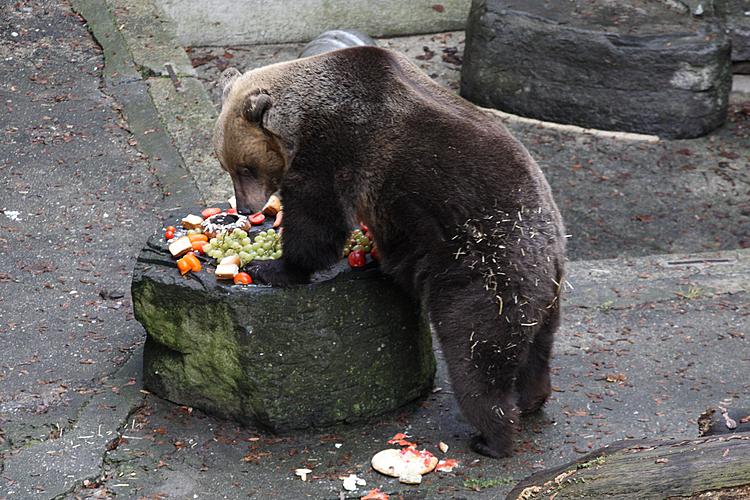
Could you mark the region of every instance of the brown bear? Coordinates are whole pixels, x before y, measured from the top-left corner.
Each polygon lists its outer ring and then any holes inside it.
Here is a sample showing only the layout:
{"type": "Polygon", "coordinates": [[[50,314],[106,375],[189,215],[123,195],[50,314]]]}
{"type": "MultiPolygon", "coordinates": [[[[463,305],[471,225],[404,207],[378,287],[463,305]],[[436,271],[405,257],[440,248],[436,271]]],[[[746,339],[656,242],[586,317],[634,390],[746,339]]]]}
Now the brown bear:
{"type": "Polygon", "coordinates": [[[222,166],[232,177],[239,211],[257,212],[270,193],[280,189],[284,207],[283,259],[254,266],[250,271],[256,280],[280,286],[307,281],[312,273],[338,262],[350,231],[360,219],[372,230],[383,269],[424,307],[444,352],[456,397],[466,419],[481,433],[470,441],[475,452],[494,457],[510,455],[517,414],[537,411],[550,394],[549,359],[559,315],[565,239],[562,221],[544,176],[527,151],[495,118],[435,83],[399,53],[375,47],[356,47],[264,67],[241,74],[235,70],[225,70],[223,102],[215,133],[215,149],[222,166]]]}

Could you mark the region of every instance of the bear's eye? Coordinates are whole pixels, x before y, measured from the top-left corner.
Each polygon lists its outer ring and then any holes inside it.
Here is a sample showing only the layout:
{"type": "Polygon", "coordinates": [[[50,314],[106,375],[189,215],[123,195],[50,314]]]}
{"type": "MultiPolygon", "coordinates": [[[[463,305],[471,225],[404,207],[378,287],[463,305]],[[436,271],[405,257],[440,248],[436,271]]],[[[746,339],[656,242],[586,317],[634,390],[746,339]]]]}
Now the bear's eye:
{"type": "Polygon", "coordinates": [[[237,174],[243,177],[255,179],[257,178],[257,171],[254,167],[248,166],[239,166],[236,171],[237,174]]]}

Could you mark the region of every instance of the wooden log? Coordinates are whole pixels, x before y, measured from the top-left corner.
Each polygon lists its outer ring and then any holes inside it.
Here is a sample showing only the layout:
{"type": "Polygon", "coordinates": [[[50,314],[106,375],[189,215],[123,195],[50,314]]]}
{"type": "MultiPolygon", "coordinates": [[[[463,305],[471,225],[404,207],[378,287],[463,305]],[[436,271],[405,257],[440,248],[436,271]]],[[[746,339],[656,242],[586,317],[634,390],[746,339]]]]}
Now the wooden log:
{"type": "Polygon", "coordinates": [[[561,467],[539,472],[520,482],[507,496],[508,500],[556,499],[641,499],[683,497],[691,498],[700,494],[702,498],[716,498],[709,493],[721,491],[722,498],[749,498],[750,486],[750,432],[683,440],[653,441],[620,441],[596,451],[561,467]]]}
{"type": "Polygon", "coordinates": [[[737,409],[718,407],[716,408],[709,408],[698,418],[699,436],[708,436],[744,432],[750,432],[750,409],[737,409]]]}

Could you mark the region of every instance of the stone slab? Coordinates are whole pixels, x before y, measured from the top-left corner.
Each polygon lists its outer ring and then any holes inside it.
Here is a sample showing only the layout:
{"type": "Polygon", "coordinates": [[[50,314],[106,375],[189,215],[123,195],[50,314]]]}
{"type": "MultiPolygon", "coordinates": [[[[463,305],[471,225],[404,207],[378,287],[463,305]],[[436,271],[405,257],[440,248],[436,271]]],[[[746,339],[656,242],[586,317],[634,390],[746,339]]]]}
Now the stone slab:
{"type": "Polygon", "coordinates": [[[429,328],[420,319],[417,306],[372,264],[361,270],[351,270],[344,260],[326,272],[314,274],[312,284],[278,288],[263,286],[234,286],[229,282],[216,280],[208,264],[203,272],[180,277],[161,232],[149,239],[135,266],[132,290],[135,315],[148,334],[144,355],[145,387],[163,398],[248,424],[258,424],[277,431],[318,427],[367,420],[400,407],[425,394],[431,388],[435,367],[429,328]]]}
{"type": "Polygon", "coordinates": [[[539,119],[593,128],[653,134],[668,138],[686,138],[704,135],[725,122],[731,83],[730,43],[718,18],[707,16],[700,18],[668,8],[665,4],[636,0],[614,3],[605,1],[553,3],[533,0],[520,4],[503,0],[474,0],[467,25],[467,38],[462,71],[461,94],[477,104],[539,119]]]}
{"type": "Polygon", "coordinates": [[[415,0],[407,2],[399,0],[381,0],[377,2],[366,0],[297,0],[292,4],[286,0],[251,0],[240,2],[228,0],[211,0],[200,2],[189,0],[156,0],[156,4],[173,18],[180,43],[186,46],[252,44],[310,41],[322,32],[331,29],[356,29],[373,36],[392,36],[419,33],[430,33],[460,29],[464,26],[469,6],[469,0],[415,0]]]}

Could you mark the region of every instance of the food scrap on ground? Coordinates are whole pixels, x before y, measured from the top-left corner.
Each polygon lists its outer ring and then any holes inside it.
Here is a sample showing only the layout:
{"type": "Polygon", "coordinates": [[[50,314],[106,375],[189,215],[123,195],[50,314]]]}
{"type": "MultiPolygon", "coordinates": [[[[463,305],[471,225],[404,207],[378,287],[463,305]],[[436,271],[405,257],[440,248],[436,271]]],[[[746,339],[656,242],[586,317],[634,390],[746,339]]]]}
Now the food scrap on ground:
{"type": "Polygon", "coordinates": [[[439,461],[435,468],[436,471],[448,472],[452,472],[454,468],[458,465],[458,461],[455,459],[444,459],[439,461]]]}
{"type": "Polygon", "coordinates": [[[388,500],[389,496],[385,493],[381,492],[379,488],[374,488],[368,492],[363,496],[362,496],[360,500],[388,500]]]}
{"type": "MultiPolygon", "coordinates": [[[[416,443],[409,440],[410,436],[404,433],[398,433],[388,440],[388,444],[399,444],[402,449],[388,449],[378,452],[371,460],[372,467],[380,473],[393,477],[398,477],[400,482],[407,484],[420,484],[422,476],[434,470],[440,470],[444,472],[450,472],[458,465],[458,461],[454,459],[444,459],[439,461],[431,452],[425,449],[418,451],[416,443]]],[[[447,451],[448,446],[441,442],[441,450],[447,451]]]]}
{"type": "Polygon", "coordinates": [[[312,470],[305,468],[300,468],[295,470],[295,475],[299,477],[300,477],[303,482],[307,481],[307,475],[313,472],[312,471],[312,470]]]}
{"type": "Polygon", "coordinates": [[[360,478],[355,474],[351,474],[347,477],[339,477],[343,482],[343,488],[348,491],[355,491],[360,486],[365,486],[366,482],[364,479],[360,478]]]}

